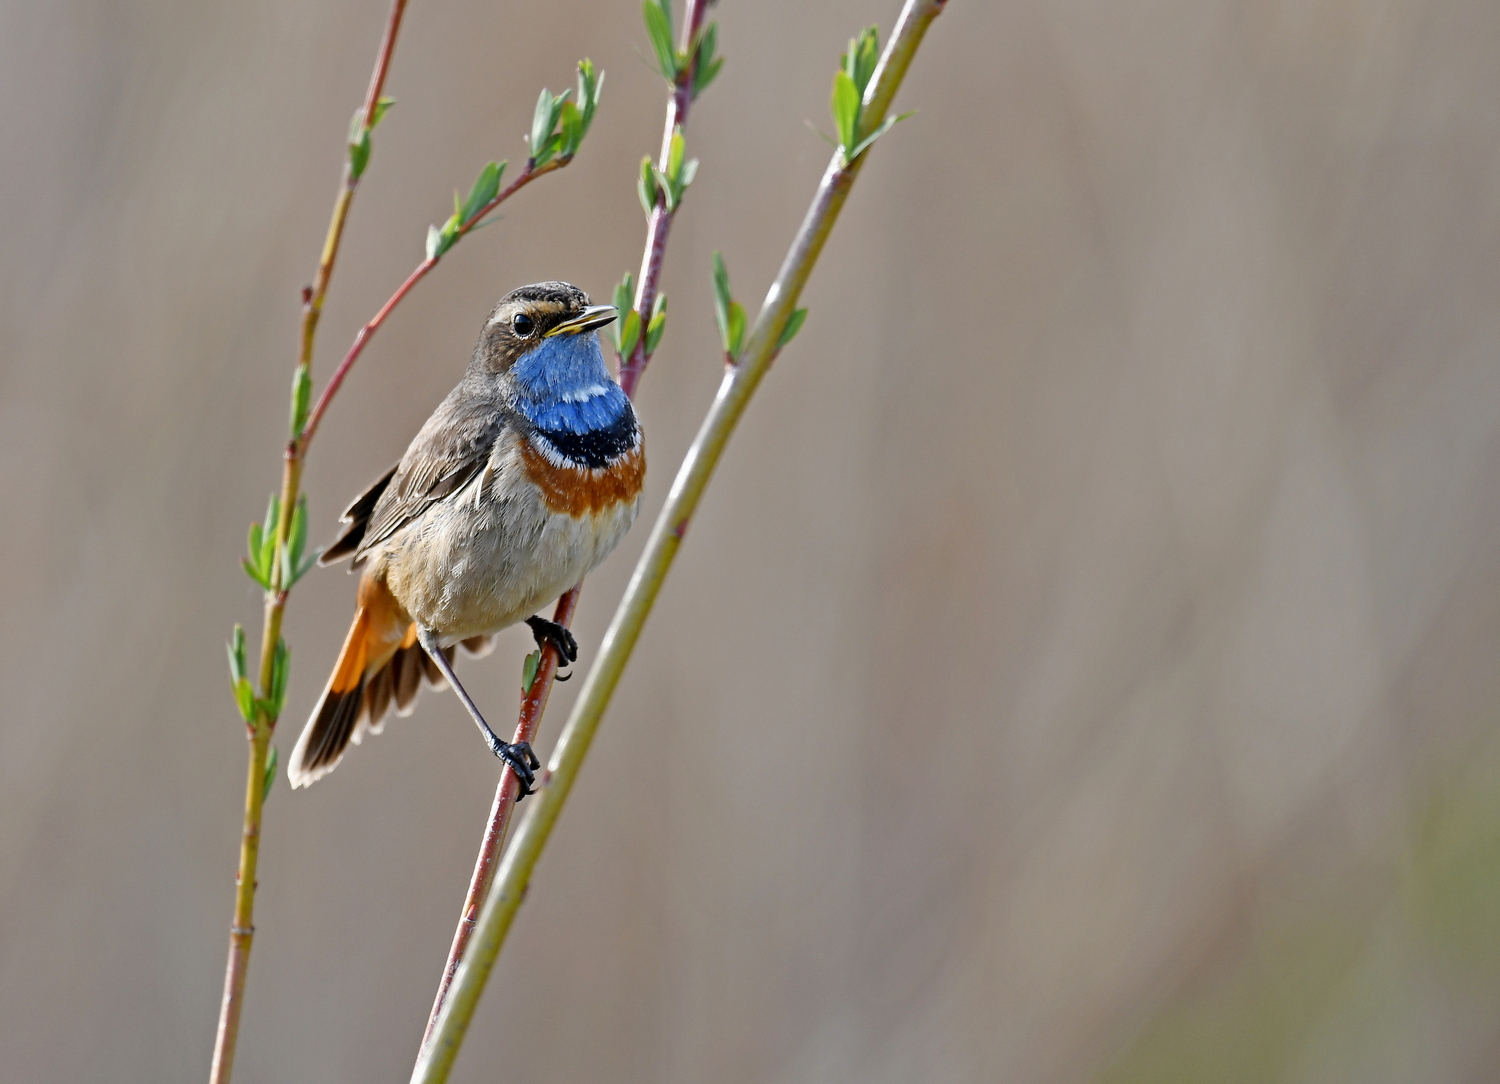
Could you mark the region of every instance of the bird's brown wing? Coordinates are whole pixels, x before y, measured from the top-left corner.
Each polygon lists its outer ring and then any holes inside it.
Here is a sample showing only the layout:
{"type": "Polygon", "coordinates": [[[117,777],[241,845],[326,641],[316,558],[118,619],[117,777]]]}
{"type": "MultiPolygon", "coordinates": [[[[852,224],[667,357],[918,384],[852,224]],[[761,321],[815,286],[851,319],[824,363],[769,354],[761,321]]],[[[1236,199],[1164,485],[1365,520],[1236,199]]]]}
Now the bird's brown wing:
{"type": "Polygon", "coordinates": [[[365,536],[371,515],[377,503],[399,468],[399,464],[387,471],[349,506],[341,516],[340,521],[344,526],[341,535],[319,556],[319,564],[324,566],[337,562],[357,552],[365,536]]]}
{"type": "Polygon", "coordinates": [[[424,513],[434,503],[458,493],[483,470],[494,445],[508,425],[505,416],[491,399],[461,395],[462,385],[442,403],[420,431],[374,503],[356,553],[356,563],[369,550],[424,513]]]}

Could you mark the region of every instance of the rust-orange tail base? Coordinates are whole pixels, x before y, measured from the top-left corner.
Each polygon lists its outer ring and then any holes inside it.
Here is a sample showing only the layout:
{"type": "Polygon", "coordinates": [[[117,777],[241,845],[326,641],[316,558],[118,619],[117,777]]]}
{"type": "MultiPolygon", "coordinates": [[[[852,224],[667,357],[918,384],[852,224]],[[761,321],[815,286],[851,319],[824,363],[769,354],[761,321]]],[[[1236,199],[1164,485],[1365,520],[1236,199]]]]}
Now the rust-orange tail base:
{"type": "MultiPolygon", "coordinates": [[[[417,630],[386,587],[384,581],[368,575],[361,580],[355,617],[326,688],[302,733],[288,763],[288,777],[293,788],[310,785],[334,768],[351,742],[358,744],[366,732],[378,733],[392,707],[402,716],[410,714],[423,680],[440,688],[445,682],[439,669],[417,642],[417,630]]],[[[463,646],[478,653],[487,645],[478,639],[463,646]]],[[[451,662],[453,648],[445,650],[451,662]]]]}

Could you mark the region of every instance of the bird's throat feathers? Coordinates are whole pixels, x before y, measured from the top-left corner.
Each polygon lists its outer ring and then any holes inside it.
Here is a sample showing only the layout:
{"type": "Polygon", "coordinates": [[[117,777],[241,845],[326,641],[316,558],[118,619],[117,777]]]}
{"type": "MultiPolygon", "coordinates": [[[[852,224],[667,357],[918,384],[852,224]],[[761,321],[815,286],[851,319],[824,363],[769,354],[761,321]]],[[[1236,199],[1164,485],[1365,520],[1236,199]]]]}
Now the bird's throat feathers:
{"type": "Polygon", "coordinates": [[[595,332],[546,337],[516,362],[511,370],[515,408],[542,432],[580,435],[615,427],[630,410],[627,398],[606,367],[595,332]]]}

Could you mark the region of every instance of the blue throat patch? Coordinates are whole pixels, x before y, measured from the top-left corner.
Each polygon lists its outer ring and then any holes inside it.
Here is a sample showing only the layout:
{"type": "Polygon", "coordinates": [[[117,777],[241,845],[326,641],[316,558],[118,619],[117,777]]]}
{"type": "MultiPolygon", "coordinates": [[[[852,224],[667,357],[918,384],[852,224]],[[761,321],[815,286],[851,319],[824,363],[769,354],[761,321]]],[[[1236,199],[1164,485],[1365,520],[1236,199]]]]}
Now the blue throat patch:
{"type": "Polygon", "coordinates": [[[580,435],[614,427],[629,410],[629,400],[607,370],[595,332],[545,338],[511,367],[511,374],[516,390],[515,408],[542,431],[580,435]]]}

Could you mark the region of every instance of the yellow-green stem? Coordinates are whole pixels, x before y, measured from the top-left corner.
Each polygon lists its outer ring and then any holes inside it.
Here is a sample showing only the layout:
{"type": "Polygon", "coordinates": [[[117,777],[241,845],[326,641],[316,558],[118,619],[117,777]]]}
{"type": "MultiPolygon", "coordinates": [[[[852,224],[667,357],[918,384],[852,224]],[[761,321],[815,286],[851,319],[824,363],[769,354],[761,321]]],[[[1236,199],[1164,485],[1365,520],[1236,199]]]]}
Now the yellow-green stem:
{"type": "Polygon", "coordinates": [[[229,1081],[236,1049],[244,986],[243,980],[253,941],[253,910],[262,807],[264,799],[264,776],[272,730],[258,718],[250,733],[250,753],[246,786],[244,822],[241,841],[234,911],[230,937],[230,956],[210,1077],[213,1082],[229,1081]]]}
{"type": "MultiPolygon", "coordinates": [[[[268,754],[277,719],[257,708],[248,726],[249,748],[245,804],[234,909],[223,997],[210,1073],[210,1084],[230,1084],[254,932],[253,915],[268,754]]],[[[301,479],[302,461],[294,432],[284,457],[275,551],[279,558],[272,563],[271,589],[266,596],[259,671],[259,697],[269,703],[286,596],[280,557],[286,550],[301,479]]],[[[312,285],[306,289],[296,374],[310,373],[316,330],[357,183],[346,160],[340,186],[312,285]]],[[[380,97],[390,65],[407,0],[392,0],[386,28],[374,67],[363,111],[366,130],[380,97]]]]}
{"type": "MultiPolygon", "coordinates": [[[[573,709],[556,745],[540,790],[507,849],[429,1045],[423,1048],[413,1072],[411,1084],[437,1084],[446,1081],[483,989],[528,886],[534,868],[574,784],[583,761],[704,490],[745,407],[774,360],[782,332],[863,163],[864,154],[846,166],[837,150],[776,280],[769,291],[739,363],[730,368],[676,478],[573,709]]],[[[944,9],[944,0],[908,0],[866,93],[861,116],[861,138],[879,126],[932,19],[944,9]]]]}

